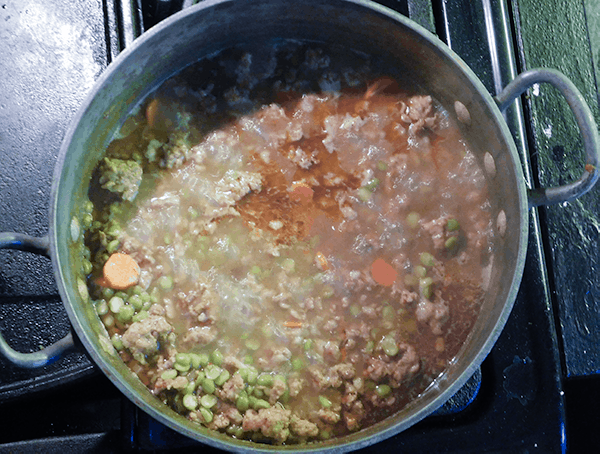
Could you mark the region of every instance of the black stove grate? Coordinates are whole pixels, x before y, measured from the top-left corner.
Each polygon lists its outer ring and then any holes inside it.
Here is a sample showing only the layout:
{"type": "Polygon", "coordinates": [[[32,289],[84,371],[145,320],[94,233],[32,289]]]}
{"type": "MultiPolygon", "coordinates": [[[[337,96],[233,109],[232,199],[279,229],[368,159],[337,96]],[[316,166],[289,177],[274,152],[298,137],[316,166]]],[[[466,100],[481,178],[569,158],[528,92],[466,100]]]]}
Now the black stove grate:
{"type": "MultiPolygon", "coordinates": [[[[47,229],[47,210],[53,167],[64,131],[94,80],[112,59],[139,34],[180,9],[196,2],[189,0],[30,0],[19,4],[6,0],[0,10],[0,41],[4,50],[0,59],[0,76],[9,88],[0,90],[0,152],[5,164],[0,171],[0,231],[17,231],[42,236],[47,229]]],[[[542,452],[563,452],[566,446],[565,413],[561,369],[561,345],[556,333],[551,287],[553,280],[548,279],[539,214],[532,209],[527,260],[521,288],[507,324],[491,354],[463,389],[435,414],[406,431],[362,452],[524,452],[536,449],[542,452]]],[[[197,450],[198,444],[159,424],[123,397],[83,354],[79,352],[39,371],[19,371],[0,358],[0,412],[11,416],[0,432],[0,452],[136,452],[197,450]]],[[[493,95],[515,76],[525,57],[517,20],[521,1],[497,0],[383,0],[379,1],[436,33],[472,68],[493,95]]],[[[0,256],[0,328],[16,348],[30,352],[65,335],[70,326],[58,297],[48,260],[4,250],[0,256]]],[[[527,146],[531,143],[530,110],[514,106],[505,115],[519,149],[523,151],[524,169],[529,184],[534,185],[527,146]]]]}

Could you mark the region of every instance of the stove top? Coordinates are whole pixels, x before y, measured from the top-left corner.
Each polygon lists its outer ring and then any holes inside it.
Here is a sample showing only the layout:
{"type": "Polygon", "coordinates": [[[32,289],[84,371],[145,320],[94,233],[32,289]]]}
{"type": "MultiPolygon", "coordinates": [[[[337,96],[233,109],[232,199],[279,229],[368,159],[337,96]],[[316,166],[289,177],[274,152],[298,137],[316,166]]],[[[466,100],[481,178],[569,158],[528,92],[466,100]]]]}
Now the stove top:
{"type": "MultiPolygon", "coordinates": [[[[436,413],[406,431],[362,452],[524,452],[537,449],[541,452],[562,452],[568,447],[575,452],[599,431],[585,431],[600,422],[591,404],[600,394],[596,372],[600,369],[600,288],[597,267],[600,260],[600,191],[598,187],[577,202],[531,211],[527,261],[521,287],[508,323],[491,353],[465,387],[436,413]]],[[[16,231],[37,236],[46,234],[52,172],[64,131],[99,74],[136,36],[177,11],[196,2],[185,0],[4,0],[0,2],[0,77],[4,82],[0,95],[0,152],[5,164],[0,169],[0,231],[16,231]]],[[[166,428],[135,407],[103,376],[84,353],[73,353],[58,362],[38,370],[20,370],[0,358],[0,412],[6,416],[0,435],[0,452],[105,452],[196,451],[200,445],[166,428]]],[[[584,5],[573,6],[568,0],[557,1],[540,11],[535,0],[380,0],[382,4],[404,14],[437,35],[465,60],[494,95],[520,71],[537,66],[555,67],[567,74],[580,88],[598,118],[597,96],[584,5]]],[[[31,352],[63,337],[70,329],[47,259],[20,252],[2,251],[0,258],[0,329],[14,348],[31,352]]],[[[505,116],[522,156],[528,185],[560,185],[578,173],[581,144],[564,103],[551,91],[542,87],[537,94],[510,108],[505,116]]],[[[216,451],[202,446],[203,452],[216,451]]]]}

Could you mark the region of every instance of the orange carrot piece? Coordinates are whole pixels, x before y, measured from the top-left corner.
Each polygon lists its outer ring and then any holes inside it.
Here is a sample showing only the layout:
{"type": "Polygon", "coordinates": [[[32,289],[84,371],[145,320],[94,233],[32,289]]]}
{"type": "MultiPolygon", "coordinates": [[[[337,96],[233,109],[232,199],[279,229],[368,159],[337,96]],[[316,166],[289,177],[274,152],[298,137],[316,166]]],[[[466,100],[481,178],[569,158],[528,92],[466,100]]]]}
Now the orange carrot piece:
{"type": "Polygon", "coordinates": [[[289,328],[298,328],[302,327],[302,322],[298,321],[285,321],[283,324],[284,327],[289,328]]]}
{"type": "Polygon", "coordinates": [[[108,259],[103,268],[104,279],[108,287],[119,290],[126,289],[134,285],[139,281],[140,273],[140,269],[136,261],[128,255],[123,253],[114,253],[108,259]]]}
{"type": "Polygon", "coordinates": [[[311,201],[314,193],[313,189],[304,183],[293,183],[290,194],[290,199],[303,203],[307,203],[311,201]]]}
{"type": "Polygon", "coordinates": [[[323,271],[325,271],[329,269],[329,265],[328,261],[326,257],[323,253],[319,252],[317,252],[315,256],[315,260],[317,267],[323,271]]]}
{"type": "Polygon", "coordinates": [[[158,109],[158,105],[159,103],[157,97],[150,102],[146,108],[146,117],[148,125],[150,128],[154,128],[157,119],[158,109]]]}
{"type": "Polygon", "coordinates": [[[379,258],[372,263],[371,269],[371,273],[374,280],[379,284],[385,286],[391,286],[395,281],[397,277],[397,271],[389,264],[383,259],[379,258]]]}

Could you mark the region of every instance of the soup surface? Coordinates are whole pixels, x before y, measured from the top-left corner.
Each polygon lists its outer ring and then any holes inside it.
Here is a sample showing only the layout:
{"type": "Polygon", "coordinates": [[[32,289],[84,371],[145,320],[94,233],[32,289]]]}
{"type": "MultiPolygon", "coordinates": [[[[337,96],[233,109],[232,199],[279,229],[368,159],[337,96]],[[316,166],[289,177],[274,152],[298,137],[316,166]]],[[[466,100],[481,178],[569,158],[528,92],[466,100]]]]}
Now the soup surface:
{"type": "Polygon", "coordinates": [[[490,258],[493,233],[485,178],[453,118],[427,94],[415,91],[390,78],[374,76],[366,57],[358,70],[343,65],[319,49],[299,46],[258,56],[238,51],[208,59],[166,82],[128,118],[95,171],[90,188],[88,212],[81,220],[86,229],[84,269],[94,304],[123,360],[157,398],[196,423],[238,438],[289,444],[339,436],[367,427],[400,409],[438,378],[458,352],[474,324],[484,292],[483,270],[490,258]]]}

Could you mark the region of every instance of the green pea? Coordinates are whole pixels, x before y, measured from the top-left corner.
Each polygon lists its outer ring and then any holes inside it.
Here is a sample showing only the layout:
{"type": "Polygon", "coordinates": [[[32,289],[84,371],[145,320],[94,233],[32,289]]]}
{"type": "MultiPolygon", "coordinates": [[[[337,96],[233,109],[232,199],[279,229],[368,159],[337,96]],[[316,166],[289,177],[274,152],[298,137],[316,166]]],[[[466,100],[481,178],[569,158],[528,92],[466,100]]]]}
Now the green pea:
{"type": "Polygon", "coordinates": [[[431,267],[435,264],[435,260],[433,255],[427,252],[424,252],[420,254],[420,262],[426,267],[431,267]]]}
{"type": "Polygon", "coordinates": [[[172,277],[168,276],[161,276],[158,280],[158,285],[164,290],[168,290],[172,289],[173,285],[173,281],[172,277]]]}
{"type": "Polygon", "coordinates": [[[245,355],[243,359],[243,363],[248,365],[253,364],[254,360],[254,358],[250,355],[245,355]]]}
{"type": "Polygon", "coordinates": [[[389,305],[385,305],[382,309],[382,316],[384,320],[393,320],[396,314],[395,311],[393,307],[389,305]]]}
{"type": "Polygon", "coordinates": [[[288,273],[293,273],[295,270],[295,263],[294,259],[290,258],[285,258],[280,266],[288,273]]]}
{"type": "Polygon", "coordinates": [[[161,374],[161,378],[165,380],[169,380],[174,379],[176,378],[178,374],[177,370],[171,369],[165,371],[161,374]]]}
{"type": "Polygon", "coordinates": [[[377,178],[372,178],[364,187],[364,188],[373,193],[380,183],[380,180],[377,178]]]}
{"type": "Polygon", "coordinates": [[[265,394],[262,388],[261,388],[255,387],[257,388],[254,388],[252,393],[256,398],[260,398],[264,397],[264,393],[265,394]]]}
{"type": "Polygon", "coordinates": [[[320,404],[325,408],[330,408],[332,405],[332,403],[327,397],[320,395],[319,394],[318,399],[320,404]]]}
{"type": "Polygon", "coordinates": [[[92,226],[93,222],[93,218],[92,214],[88,213],[86,213],[82,218],[82,223],[84,227],[84,228],[88,229],[92,226]]]}
{"type": "Polygon", "coordinates": [[[230,375],[229,371],[225,370],[223,370],[220,374],[214,381],[217,386],[223,386],[228,379],[229,381],[230,375]]]}
{"type": "Polygon", "coordinates": [[[83,204],[83,208],[86,212],[90,213],[92,212],[94,207],[93,203],[89,200],[88,200],[83,204]]]}
{"type": "Polygon", "coordinates": [[[159,302],[160,298],[159,291],[158,287],[155,287],[150,294],[150,302],[155,304],[159,302]]]}
{"type": "Polygon", "coordinates": [[[249,272],[254,275],[260,275],[262,270],[261,269],[259,266],[255,265],[251,267],[249,272]]]}
{"type": "Polygon", "coordinates": [[[331,286],[325,285],[327,286],[324,286],[321,292],[321,295],[323,299],[327,299],[332,297],[333,296],[335,292],[333,288],[331,286]]]}
{"type": "Polygon", "coordinates": [[[200,402],[200,403],[204,408],[208,408],[209,409],[216,405],[218,400],[217,397],[211,394],[206,394],[201,397],[200,402]]]}
{"type": "Polygon", "coordinates": [[[362,310],[360,306],[356,304],[354,304],[350,306],[350,309],[349,309],[352,316],[357,317],[362,311],[362,310]]]}
{"type": "Polygon", "coordinates": [[[426,268],[420,265],[414,267],[414,273],[417,277],[421,278],[425,277],[427,272],[426,268]]]}
{"type": "Polygon", "coordinates": [[[458,238],[455,236],[450,236],[445,242],[445,246],[446,250],[451,251],[453,251],[456,247],[458,243],[458,238]]]}
{"type": "Polygon", "coordinates": [[[455,231],[459,229],[460,227],[459,223],[456,219],[452,218],[447,221],[447,225],[446,227],[448,231],[455,231]]]}
{"type": "Polygon", "coordinates": [[[382,337],[381,344],[381,346],[386,355],[390,356],[394,356],[398,354],[399,350],[399,349],[395,340],[393,336],[389,335],[382,337]]]}
{"type": "Polygon", "coordinates": [[[132,319],[133,322],[137,322],[141,321],[145,319],[149,316],[149,313],[147,311],[143,310],[133,316],[132,319]]]}
{"type": "Polygon", "coordinates": [[[205,423],[209,423],[212,422],[213,418],[213,413],[208,409],[204,407],[201,407],[200,410],[199,410],[205,423]]]}
{"type": "Polygon", "coordinates": [[[82,266],[83,272],[85,275],[89,275],[92,272],[93,268],[93,267],[90,261],[86,259],[85,258],[82,262],[82,266]]]}
{"type": "Polygon", "coordinates": [[[420,217],[419,213],[415,212],[410,212],[407,216],[406,221],[409,227],[414,229],[418,227],[419,223],[420,217]]]}
{"type": "Polygon", "coordinates": [[[268,401],[261,399],[257,399],[254,401],[253,408],[258,411],[260,409],[266,409],[270,408],[270,405],[268,401]]]}
{"type": "Polygon", "coordinates": [[[187,372],[190,368],[190,365],[184,365],[176,363],[173,366],[175,369],[182,373],[183,373],[187,372]]]}
{"type": "Polygon", "coordinates": [[[108,300],[109,299],[114,295],[114,290],[110,288],[106,287],[104,287],[103,289],[102,287],[101,293],[104,298],[108,300]]]}
{"type": "Polygon", "coordinates": [[[193,380],[191,383],[190,381],[184,389],[184,394],[192,394],[194,391],[196,387],[195,383],[193,380]]]}
{"type": "Polygon", "coordinates": [[[210,361],[209,355],[205,353],[202,353],[198,354],[200,366],[204,367],[208,365],[210,361]]]}
{"type": "Polygon", "coordinates": [[[223,359],[223,354],[219,351],[218,350],[214,350],[211,354],[210,358],[212,363],[218,365],[216,366],[220,366],[222,364],[224,357],[223,359]]]}
{"type": "Polygon", "coordinates": [[[205,378],[205,375],[203,371],[198,371],[195,380],[195,385],[196,387],[200,385],[201,385],[205,378]]]}
{"type": "Polygon", "coordinates": [[[140,296],[135,294],[130,297],[128,301],[130,305],[132,305],[137,311],[141,310],[143,306],[143,302],[140,296]]]}
{"type": "Polygon", "coordinates": [[[432,285],[433,283],[433,279],[430,277],[425,277],[419,280],[419,286],[422,288],[428,287],[432,285]]]}
{"type": "Polygon", "coordinates": [[[124,349],[124,346],[121,337],[118,333],[116,333],[111,337],[111,341],[116,350],[118,350],[119,351],[124,349]]]}
{"type": "Polygon", "coordinates": [[[206,377],[212,380],[216,379],[221,374],[222,370],[220,367],[214,364],[209,364],[204,369],[206,377]]]}
{"type": "Polygon", "coordinates": [[[199,368],[201,364],[200,363],[201,359],[199,355],[193,352],[188,354],[190,359],[191,365],[192,368],[197,369],[199,368]]]}
{"type": "Polygon", "coordinates": [[[309,351],[312,347],[313,343],[312,339],[306,339],[304,342],[303,347],[305,351],[309,351]]]}
{"type": "Polygon", "coordinates": [[[262,374],[256,379],[256,384],[262,386],[266,386],[271,387],[273,384],[273,376],[269,374],[262,374]]]}
{"type": "Polygon", "coordinates": [[[331,438],[331,433],[329,430],[322,429],[319,433],[319,437],[324,440],[331,438]]]}
{"type": "Polygon", "coordinates": [[[357,195],[359,199],[363,202],[367,202],[371,199],[372,195],[372,191],[370,191],[364,187],[362,187],[357,190],[357,195]]]}
{"type": "Polygon", "coordinates": [[[383,161],[379,161],[377,164],[377,169],[381,171],[383,171],[387,170],[388,166],[388,164],[387,163],[383,161]]]}
{"type": "Polygon", "coordinates": [[[127,305],[123,305],[119,311],[117,315],[117,317],[121,322],[125,323],[131,320],[135,312],[135,309],[131,306],[127,305]]]}
{"type": "Polygon", "coordinates": [[[246,395],[241,395],[237,397],[236,402],[236,406],[238,410],[242,413],[249,409],[250,405],[248,396],[246,395]]]}
{"type": "Polygon", "coordinates": [[[260,347],[260,342],[256,339],[252,338],[254,339],[247,339],[245,342],[245,347],[253,351],[257,351],[260,347]]]}
{"type": "Polygon", "coordinates": [[[116,223],[114,223],[106,232],[107,235],[113,237],[118,237],[121,232],[121,227],[116,223]]]}
{"type": "Polygon", "coordinates": [[[391,389],[389,385],[385,384],[380,384],[375,387],[375,391],[380,397],[384,397],[388,396],[391,392],[391,389]]]}
{"type": "Polygon", "coordinates": [[[292,365],[293,370],[298,371],[302,370],[304,367],[304,362],[302,358],[294,358],[291,363],[292,365]]]}
{"type": "Polygon", "coordinates": [[[191,363],[191,359],[189,354],[185,353],[177,353],[175,357],[175,364],[186,368],[186,370],[190,368],[191,363]]]}
{"type": "Polygon", "coordinates": [[[126,292],[122,291],[117,291],[114,296],[118,297],[124,300],[128,299],[129,295],[126,292]]]}
{"type": "Polygon", "coordinates": [[[108,243],[108,244],[106,247],[106,251],[110,254],[115,253],[119,246],[119,240],[115,239],[108,243]]]}
{"type": "Polygon", "coordinates": [[[196,410],[197,406],[197,398],[192,394],[186,394],[183,398],[183,403],[184,407],[190,411],[192,411],[196,410]]]}
{"type": "Polygon", "coordinates": [[[258,377],[258,373],[255,368],[251,368],[248,373],[247,382],[250,385],[255,385],[258,377]]]}
{"type": "Polygon", "coordinates": [[[115,321],[113,316],[109,314],[106,314],[102,319],[103,323],[107,329],[111,327],[114,326],[115,321]]]}
{"type": "Polygon", "coordinates": [[[245,383],[247,381],[248,375],[249,370],[246,368],[241,368],[235,373],[239,374],[242,379],[245,383]]]}
{"type": "Polygon", "coordinates": [[[201,383],[202,388],[204,392],[208,394],[212,394],[215,392],[216,388],[215,384],[213,380],[208,378],[204,378],[201,383]]]}
{"type": "Polygon", "coordinates": [[[107,314],[109,309],[106,300],[103,299],[96,302],[95,307],[96,311],[99,316],[105,315],[107,314]]]}
{"type": "Polygon", "coordinates": [[[114,296],[109,300],[108,304],[109,308],[113,314],[118,314],[121,309],[124,305],[124,300],[118,296],[114,296]]]}
{"type": "Polygon", "coordinates": [[[152,300],[149,293],[145,291],[139,295],[144,305],[152,300]]]}
{"type": "Polygon", "coordinates": [[[431,297],[433,293],[431,286],[428,286],[421,289],[421,293],[424,298],[429,300],[431,297]]]}
{"type": "Polygon", "coordinates": [[[370,354],[373,352],[374,348],[374,342],[369,340],[365,346],[364,351],[369,354],[370,354]]]}

